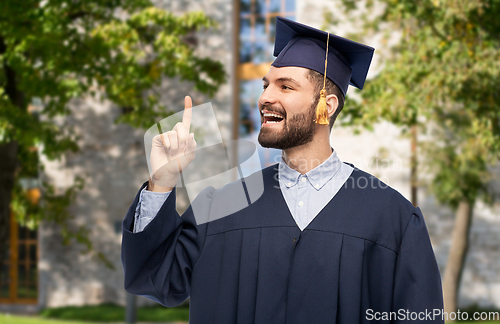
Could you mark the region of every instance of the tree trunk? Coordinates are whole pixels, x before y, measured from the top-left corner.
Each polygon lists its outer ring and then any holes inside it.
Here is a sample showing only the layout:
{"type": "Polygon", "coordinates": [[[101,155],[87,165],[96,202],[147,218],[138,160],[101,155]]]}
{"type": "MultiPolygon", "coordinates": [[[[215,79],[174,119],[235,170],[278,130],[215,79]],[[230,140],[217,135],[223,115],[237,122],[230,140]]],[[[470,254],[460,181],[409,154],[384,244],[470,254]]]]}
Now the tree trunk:
{"type": "MultiPolygon", "coordinates": [[[[8,238],[7,232],[9,227],[11,194],[13,189],[17,164],[18,143],[15,141],[4,143],[0,143],[0,259],[0,264],[2,264],[5,250],[8,238]]],[[[25,109],[23,92],[18,89],[17,82],[16,72],[8,65],[6,60],[0,61],[3,65],[4,79],[4,91],[11,103],[20,109],[25,109]]],[[[4,55],[8,49],[4,39],[0,36],[0,55],[4,55]]]]}
{"type": "Polygon", "coordinates": [[[0,144],[0,261],[4,259],[9,238],[8,233],[10,218],[10,207],[11,195],[14,184],[15,175],[15,171],[17,164],[17,141],[4,144],[0,144]]]}
{"type": "Polygon", "coordinates": [[[443,287],[444,289],[444,300],[445,312],[449,313],[457,311],[457,306],[458,294],[460,286],[460,281],[464,265],[469,242],[469,235],[473,210],[473,204],[465,199],[460,202],[456,212],[456,217],[454,227],[452,234],[452,241],[447,264],[446,264],[443,287]]]}
{"type": "Polygon", "coordinates": [[[415,208],[418,204],[418,178],[417,169],[418,165],[417,150],[417,126],[413,125],[411,128],[411,156],[410,161],[411,167],[410,174],[411,196],[411,201],[415,208]]]}

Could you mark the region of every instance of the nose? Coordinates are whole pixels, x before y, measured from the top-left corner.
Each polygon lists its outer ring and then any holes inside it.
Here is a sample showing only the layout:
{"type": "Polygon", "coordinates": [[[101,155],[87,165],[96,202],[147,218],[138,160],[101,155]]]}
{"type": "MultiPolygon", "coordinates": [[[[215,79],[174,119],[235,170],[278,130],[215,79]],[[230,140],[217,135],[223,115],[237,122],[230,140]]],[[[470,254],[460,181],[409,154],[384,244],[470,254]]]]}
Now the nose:
{"type": "Polygon", "coordinates": [[[263,91],[260,96],[259,99],[259,104],[260,106],[265,105],[271,105],[277,102],[277,99],[275,93],[274,93],[272,85],[268,85],[263,91]]]}

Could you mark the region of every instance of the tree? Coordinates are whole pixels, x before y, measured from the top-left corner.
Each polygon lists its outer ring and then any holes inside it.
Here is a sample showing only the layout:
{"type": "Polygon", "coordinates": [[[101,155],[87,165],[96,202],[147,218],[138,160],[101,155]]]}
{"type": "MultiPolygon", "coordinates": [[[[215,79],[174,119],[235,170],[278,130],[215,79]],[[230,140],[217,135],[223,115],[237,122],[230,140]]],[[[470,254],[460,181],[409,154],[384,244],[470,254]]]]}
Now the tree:
{"type": "MultiPolygon", "coordinates": [[[[216,27],[216,23],[201,12],[193,12],[178,16],[153,6],[149,0],[1,0],[0,5],[0,252],[5,250],[7,226],[11,209],[21,223],[35,225],[40,221],[51,221],[60,225],[65,243],[74,239],[86,247],[86,251],[93,250],[85,227],[74,230],[69,226],[72,216],[65,210],[83,184],[80,178],[75,180],[75,185],[62,194],[57,193],[51,183],[42,183],[43,204],[37,204],[21,184],[23,178],[36,177],[43,167],[38,156],[42,153],[50,159],[60,158],[65,152],[78,150],[75,135],[69,127],[56,124],[53,118],[70,114],[68,104],[74,97],[96,97],[104,92],[106,99],[130,111],[116,120],[137,127],[148,127],[161,117],[165,117],[167,109],[154,94],[154,90],[164,78],[176,77],[192,83],[196,90],[212,95],[225,80],[222,64],[211,59],[199,57],[195,54],[196,32],[204,28],[216,27]],[[34,114],[29,103],[38,98],[42,104],[41,110],[34,114]]],[[[101,259],[105,259],[102,254],[97,254],[101,259]]]]}
{"type": "MultiPolygon", "coordinates": [[[[369,0],[362,3],[365,8],[358,8],[360,1],[342,0],[345,10],[360,9],[358,18],[364,23],[363,34],[350,35],[359,39],[375,33],[385,33],[386,40],[400,32],[400,40],[385,59],[383,70],[372,80],[368,81],[361,95],[361,102],[349,102],[357,108],[347,112],[346,117],[353,125],[366,126],[383,119],[402,127],[404,133],[416,128],[427,140],[419,140],[419,154],[420,164],[429,166],[432,176],[430,188],[439,201],[457,212],[452,238],[452,244],[444,276],[445,312],[456,312],[459,285],[468,245],[468,236],[475,202],[480,199],[492,203],[493,197],[487,186],[493,177],[489,167],[498,161],[500,154],[500,73],[500,0],[475,0],[471,1],[451,0],[380,0],[376,2],[369,0]],[[374,17],[375,7],[382,9],[380,15],[374,17]]],[[[327,21],[332,21],[332,14],[326,16],[327,21]]]]}

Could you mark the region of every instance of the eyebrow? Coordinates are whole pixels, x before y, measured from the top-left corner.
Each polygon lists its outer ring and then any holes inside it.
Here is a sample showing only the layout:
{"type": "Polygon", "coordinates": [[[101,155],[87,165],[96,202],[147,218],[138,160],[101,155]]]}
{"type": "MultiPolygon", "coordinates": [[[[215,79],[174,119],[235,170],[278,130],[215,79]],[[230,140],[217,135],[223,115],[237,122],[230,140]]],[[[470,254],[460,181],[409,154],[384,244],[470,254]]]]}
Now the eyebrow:
{"type": "MultiPolygon", "coordinates": [[[[277,79],[276,78],[276,82],[282,83],[287,82],[291,82],[297,85],[298,86],[300,86],[299,82],[298,82],[294,79],[290,77],[282,77],[277,79]]],[[[264,82],[269,83],[268,79],[264,76],[262,80],[264,82]]]]}

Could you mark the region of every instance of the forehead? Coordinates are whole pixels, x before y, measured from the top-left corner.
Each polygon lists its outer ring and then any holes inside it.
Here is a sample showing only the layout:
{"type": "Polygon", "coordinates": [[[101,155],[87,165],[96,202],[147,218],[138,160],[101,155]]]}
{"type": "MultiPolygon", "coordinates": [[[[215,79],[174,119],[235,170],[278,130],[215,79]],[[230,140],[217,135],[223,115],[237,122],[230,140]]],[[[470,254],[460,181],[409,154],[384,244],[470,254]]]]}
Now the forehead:
{"type": "Polygon", "coordinates": [[[293,67],[277,67],[271,66],[267,74],[263,79],[269,82],[274,82],[275,80],[287,78],[291,78],[300,83],[311,83],[307,77],[309,69],[305,68],[292,66],[293,67]]]}

